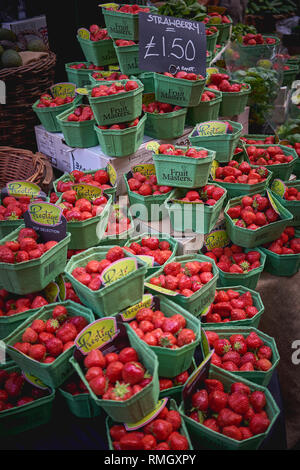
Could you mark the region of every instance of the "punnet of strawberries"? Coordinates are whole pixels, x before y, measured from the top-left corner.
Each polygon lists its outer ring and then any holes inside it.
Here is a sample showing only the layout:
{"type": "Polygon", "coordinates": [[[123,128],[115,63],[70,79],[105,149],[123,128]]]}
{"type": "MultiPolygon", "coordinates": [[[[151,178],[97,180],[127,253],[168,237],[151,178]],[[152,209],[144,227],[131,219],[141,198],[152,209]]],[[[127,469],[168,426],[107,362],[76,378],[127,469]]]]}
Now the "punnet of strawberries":
{"type": "Polygon", "coordinates": [[[214,365],[230,372],[245,371],[251,372],[256,370],[259,371],[266,372],[272,368],[272,348],[266,344],[255,331],[250,332],[248,335],[239,333],[233,334],[228,338],[220,337],[216,331],[205,331],[210,347],[214,349],[211,361],[214,365]]]}
{"type": "Polygon", "coordinates": [[[28,294],[23,296],[19,296],[9,292],[4,289],[0,289],[0,317],[7,316],[7,317],[28,311],[34,309],[40,308],[48,304],[48,302],[45,297],[42,293],[36,293],[28,294]]]}
{"type": "Polygon", "coordinates": [[[288,188],[287,186],[283,196],[285,200],[290,201],[300,201],[300,192],[296,187],[290,186],[288,188]]]}
{"type": "Polygon", "coordinates": [[[9,371],[1,368],[0,373],[0,412],[23,406],[33,402],[50,394],[49,389],[41,389],[31,384],[25,379],[20,371],[9,371]]]}
{"type": "Polygon", "coordinates": [[[236,160],[231,160],[227,165],[216,168],[214,181],[219,182],[231,183],[246,184],[257,184],[263,181],[265,181],[269,173],[265,167],[256,168],[252,168],[248,162],[243,162],[239,164],[236,160]]]}
{"type": "Polygon", "coordinates": [[[174,74],[172,74],[169,72],[164,72],[163,75],[169,77],[174,78],[187,80],[191,81],[204,80],[204,77],[200,74],[191,73],[183,71],[179,71],[174,74]]]}
{"type": "Polygon", "coordinates": [[[92,202],[85,198],[80,198],[75,190],[70,189],[62,193],[61,199],[61,203],[63,206],[63,214],[68,222],[82,221],[87,220],[100,215],[103,211],[107,203],[107,197],[103,195],[96,198],[92,202]]]}
{"type": "Polygon", "coordinates": [[[234,244],[230,246],[215,248],[206,252],[205,255],[211,258],[215,261],[217,266],[221,271],[229,273],[240,274],[244,274],[249,272],[260,267],[261,265],[260,259],[262,254],[257,250],[245,251],[244,248],[234,244]]]}
{"type": "Polygon", "coordinates": [[[140,121],[140,119],[139,118],[135,118],[133,121],[125,123],[121,123],[109,125],[99,125],[97,126],[99,129],[106,130],[108,129],[113,130],[113,129],[118,130],[126,129],[134,127],[136,127],[140,121]]]}
{"type": "Polygon", "coordinates": [[[254,165],[258,165],[262,166],[269,165],[276,165],[281,164],[290,163],[294,158],[292,154],[288,155],[285,154],[281,147],[274,145],[275,146],[270,146],[266,148],[260,148],[254,145],[246,146],[246,151],[249,158],[250,163],[254,165]]]}
{"type": "Polygon", "coordinates": [[[229,75],[224,73],[215,73],[210,75],[209,80],[209,84],[208,82],[207,88],[218,90],[222,92],[239,92],[243,90],[244,89],[248,88],[248,85],[241,83],[232,83],[231,84],[229,75]]]}
{"type": "MultiPolygon", "coordinates": [[[[11,220],[15,220],[22,219],[24,214],[28,209],[28,207],[32,200],[29,196],[21,196],[17,197],[9,196],[4,197],[0,206],[0,221],[11,220]]],[[[33,201],[37,202],[42,199],[37,198],[33,201]]]]}
{"type": "Polygon", "coordinates": [[[64,98],[57,96],[59,97],[53,97],[49,94],[45,93],[43,94],[42,94],[37,105],[38,108],[55,107],[57,107],[66,104],[71,103],[74,101],[74,97],[70,97],[68,96],[64,98]]]}
{"type": "Polygon", "coordinates": [[[84,363],[85,377],[92,391],[99,397],[104,400],[125,401],[129,399],[141,391],[152,381],[152,377],[147,371],[143,365],[139,360],[138,352],[132,347],[126,347],[117,352],[112,352],[104,355],[98,348],[91,351],[85,356],[84,363]]]}
{"type": "Polygon", "coordinates": [[[278,255],[289,255],[300,254],[300,238],[295,236],[295,228],[291,226],[285,229],[279,238],[270,243],[263,246],[274,253],[278,255]]]}
{"type": "Polygon", "coordinates": [[[80,63],[72,64],[67,67],[79,70],[104,70],[104,67],[102,66],[98,66],[92,63],[88,64],[81,62],[80,63]]]}
{"type": "Polygon", "coordinates": [[[94,24],[89,27],[90,36],[90,40],[94,42],[111,39],[108,35],[107,30],[107,29],[100,28],[99,25],[95,24],[94,24]]]}
{"type": "Polygon", "coordinates": [[[127,182],[130,190],[131,191],[140,195],[145,196],[160,196],[169,193],[173,188],[169,186],[163,185],[157,185],[157,178],[155,174],[149,175],[145,175],[137,171],[132,173],[132,176],[128,178],[127,182]]]}
{"type": "Polygon", "coordinates": [[[158,265],[162,265],[166,263],[172,254],[173,252],[172,248],[170,244],[167,240],[160,240],[158,237],[152,236],[150,237],[143,237],[140,242],[133,242],[129,245],[127,249],[131,250],[135,255],[142,255],[153,256],[154,260],[158,265]]]}
{"type": "Polygon", "coordinates": [[[129,323],[129,325],[135,332],[138,336],[150,346],[156,346],[175,350],[193,342],[196,340],[196,334],[191,328],[187,328],[186,319],[180,314],[175,314],[167,317],[162,311],[144,307],[138,311],[134,320],[129,323]]]}
{"type": "Polygon", "coordinates": [[[72,189],[73,183],[81,183],[90,184],[94,186],[97,186],[103,189],[103,190],[112,188],[111,187],[109,175],[107,171],[103,169],[98,169],[94,174],[85,172],[78,170],[74,170],[69,173],[70,174],[64,175],[64,180],[62,180],[57,182],[57,192],[64,192],[72,189]]]}
{"type": "Polygon", "coordinates": [[[210,306],[206,315],[202,317],[203,322],[208,323],[220,323],[250,319],[252,319],[258,312],[258,308],[254,305],[254,301],[251,292],[248,291],[241,293],[233,289],[224,290],[220,289],[215,292],[215,298],[213,302],[210,306]]]}
{"type": "Polygon", "coordinates": [[[144,12],[146,13],[150,12],[150,9],[146,7],[142,8],[140,5],[136,4],[130,5],[132,4],[125,4],[121,6],[116,10],[115,9],[110,7],[106,7],[107,10],[115,11],[130,14],[136,15],[140,12],[144,12]]]}
{"type": "Polygon", "coordinates": [[[241,203],[228,208],[227,214],[233,221],[236,226],[252,230],[256,230],[262,227],[275,222],[281,219],[281,217],[270,204],[269,198],[261,194],[257,194],[253,196],[245,196],[241,199],[241,203]]]}
{"type": "Polygon", "coordinates": [[[116,207],[114,207],[110,215],[109,216],[108,223],[106,228],[105,233],[107,236],[118,235],[129,230],[132,226],[131,220],[123,212],[120,208],[116,207]]]}
{"type": "Polygon", "coordinates": [[[183,108],[175,104],[175,106],[171,104],[159,102],[160,101],[155,101],[145,105],[147,104],[142,104],[142,110],[147,113],[160,114],[164,114],[174,112],[182,109],[183,108]]]}
{"type": "Polygon", "coordinates": [[[210,12],[203,20],[204,23],[209,25],[214,24],[230,24],[231,22],[230,18],[226,15],[222,15],[216,12],[210,12]]]}
{"type": "Polygon", "coordinates": [[[161,144],[158,149],[158,153],[161,154],[165,155],[184,156],[192,158],[205,158],[209,155],[208,150],[204,149],[197,149],[193,147],[180,148],[171,144],[161,144]]]}
{"type": "Polygon", "coordinates": [[[173,262],[167,263],[163,269],[163,273],[158,276],[155,276],[150,279],[150,284],[174,291],[177,293],[186,297],[190,297],[202,288],[206,284],[212,280],[214,276],[212,263],[208,261],[189,261],[185,263],[173,262]]]}
{"type": "Polygon", "coordinates": [[[117,39],[115,42],[116,46],[120,47],[124,47],[128,46],[137,45],[137,43],[131,40],[117,39]]]}
{"type": "Polygon", "coordinates": [[[205,379],[203,386],[192,395],[191,402],[191,410],[186,414],[192,419],[204,426],[218,433],[222,434],[238,441],[242,441],[267,431],[270,425],[270,420],[265,409],[267,403],[265,393],[259,390],[251,391],[247,385],[241,382],[233,382],[230,387],[226,393],[223,383],[217,379],[205,379]]]}
{"type": "Polygon", "coordinates": [[[92,77],[98,81],[111,81],[125,79],[129,79],[129,77],[127,75],[123,74],[120,72],[111,72],[109,75],[101,73],[102,72],[94,72],[92,75],[92,77]]]}
{"type": "Polygon", "coordinates": [[[263,37],[263,35],[259,33],[260,34],[254,34],[248,33],[242,37],[242,42],[244,46],[266,45],[272,45],[276,43],[276,42],[275,38],[269,37],[263,37]]]}
{"type": "Polygon", "coordinates": [[[189,370],[183,372],[172,378],[169,378],[159,377],[159,383],[160,391],[166,390],[172,388],[184,385],[190,375],[190,374],[189,370]]]}
{"type": "Polygon", "coordinates": [[[216,34],[214,33],[218,33],[218,29],[214,26],[210,26],[206,28],[205,32],[207,36],[210,36],[216,34]]]}
{"type": "MultiPolygon", "coordinates": [[[[264,139],[252,138],[248,138],[244,136],[242,136],[241,135],[240,140],[243,140],[246,144],[250,145],[254,144],[255,145],[271,144],[275,144],[275,136],[270,135],[270,136],[265,137],[264,139]]],[[[250,137],[249,135],[248,137],[250,137]]]]}
{"type": "Polygon", "coordinates": [[[52,363],[63,353],[74,345],[74,341],[79,332],[89,324],[86,318],[80,315],[75,316],[71,316],[68,312],[67,308],[63,305],[56,305],[53,309],[50,317],[46,320],[36,318],[24,331],[22,335],[21,341],[16,342],[13,347],[24,354],[37,361],[46,364],[52,363]]]}
{"type": "Polygon", "coordinates": [[[67,116],[67,121],[73,121],[78,122],[90,120],[93,120],[94,118],[93,112],[90,106],[86,105],[80,105],[75,108],[74,111],[67,116]]]}
{"type": "Polygon", "coordinates": [[[57,245],[58,241],[47,241],[46,243],[42,243],[39,239],[39,236],[37,232],[31,228],[21,228],[19,232],[18,236],[16,240],[6,241],[4,245],[0,245],[0,262],[14,264],[28,261],[39,258],[45,253],[50,250],[57,245]]]}
{"type": "Polygon", "coordinates": [[[201,96],[201,102],[205,102],[214,100],[215,98],[216,100],[216,95],[213,91],[206,89],[205,89],[201,96]]]}
{"type": "Polygon", "coordinates": [[[91,94],[92,98],[97,97],[104,97],[112,95],[126,93],[134,90],[139,88],[139,84],[134,80],[127,80],[125,84],[121,82],[117,81],[113,81],[110,85],[100,85],[96,87],[93,88],[91,94]]]}
{"type": "Polygon", "coordinates": [[[79,282],[86,286],[90,289],[94,291],[98,290],[104,286],[101,279],[101,273],[114,262],[119,260],[127,256],[124,252],[123,248],[118,246],[114,246],[108,250],[105,257],[100,261],[94,259],[89,261],[85,266],[81,266],[74,268],[72,272],[72,276],[79,282]]]}
{"type": "Polygon", "coordinates": [[[177,410],[170,409],[166,405],[156,417],[143,427],[139,428],[135,431],[127,431],[124,425],[120,424],[111,426],[110,431],[110,436],[112,440],[114,450],[147,450],[151,451],[160,450],[189,450],[189,444],[187,439],[181,432],[181,422],[182,418],[177,410]]]}
{"type": "Polygon", "coordinates": [[[208,184],[198,189],[188,190],[185,195],[185,196],[177,200],[185,202],[189,202],[194,203],[203,204],[207,206],[214,206],[217,202],[225,194],[225,190],[222,188],[213,184],[208,184]]]}

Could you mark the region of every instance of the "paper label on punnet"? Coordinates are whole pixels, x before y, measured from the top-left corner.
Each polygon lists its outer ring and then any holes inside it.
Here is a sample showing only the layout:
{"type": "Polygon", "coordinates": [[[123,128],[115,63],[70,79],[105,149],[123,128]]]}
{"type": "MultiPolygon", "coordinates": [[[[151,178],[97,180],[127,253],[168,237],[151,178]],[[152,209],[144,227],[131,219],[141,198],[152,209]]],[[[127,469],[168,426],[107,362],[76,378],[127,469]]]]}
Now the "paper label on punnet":
{"type": "Polygon", "coordinates": [[[121,319],[125,322],[133,320],[136,316],[137,312],[143,308],[149,308],[152,306],[153,300],[153,296],[150,294],[144,294],[142,301],[135,305],[127,309],[122,312],[120,312],[120,315],[121,319]]]}
{"type": "Polygon", "coordinates": [[[146,255],[138,255],[138,259],[139,257],[142,261],[146,262],[147,266],[152,267],[154,266],[154,261],[155,263],[154,257],[146,255]]]}
{"type": "Polygon", "coordinates": [[[88,184],[80,183],[72,185],[72,190],[75,190],[77,194],[78,198],[84,198],[90,201],[92,201],[102,196],[103,192],[102,188],[88,184]]]}
{"type": "Polygon", "coordinates": [[[219,73],[219,69],[215,67],[210,67],[206,68],[206,70],[207,78],[206,83],[209,83],[210,77],[213,74],[219,73]]]}
{"type": "Polygon", "coordinates": [[[28,373],[23,372],[22,374],[26,381],[32,385],[38,388],[43,390],[47,390],[48,388],[48,386],[43,383],[40,379],[28,373]]]}
{"type": "Polygon", "coordinates": [[[279,216],[280,214],[280,212],[274,199],[269,190],[267,190],[267,194],[270,204],[274,210],[279,216]]]}
{"type": "Polygon", "coordinates": [[[219,163],[215,160],[213,160],[212,163],[210,173],[212,178],[215,179],[216,177],[216,171],[219,166],[219,163]]]}
{"type": "Polygon", "coordinates": [[[108,163],[107,167],[107,171],[109,176],[110,182],[112,185],[113,187],[116,183],[117,179],[117,173],[114,167],[109,163],[108,163]]]}
{"type": "Polygon", "coordinates": [[[164,398],[160,400],[159,400],[156,405],[154,409],[147,415],[139,421],[135,423],[124,423],[124,426],[127,431],[133,431],[142,427],[143,427],[149,423],[155,418],[156,418],[166,405],[168,400],[168,398],[164,398]]]}
{"type": "Polygon", "coordinates": [[[171,296],[175,296],[179,294],[177,292],[166,289],[160,286],[155,285],[147,282],[145,282],[144,285],[146,287],[148,287],[160,293],[162,293],[171,296]]]}
{"type": "Polygon", "coordinates": [[[182,394],[184,403],[188,406],[192,395],[197,391],[197,389],[204,380],[208,375],[208,371],[210,366],[211,360],[214,350],[212,350],[190,376],[185,383],[182,394]]]}
{"type": "Polygon", "coordinates": [[[104,4],[100,4],[97,6],[101,7],[108,8],[116,10],[119,8],[119,5],[115,3],[106,3],[104,4]]]}
{"type": "Polygon", "coordinates": [[[6,190],[8,195],[14,197],[18,197],[27,196],[33,199],[39,197],[41,194],[41,190],[39,186],[33,183],[28,182],[24,181],[11,181],[6,184],[6,190]]]}
{"type": "Polygon", "coordinates": [[[282,198],[284,197],[285,192],[287,188],[283,181],[279,179],[274,179],[274,180],[271,186],[271,190],[276,194],[282,198]]]}
{"type": "Polygon", "coordinates": [[[204,245],[207,249],[207,250],[211,250],[215,248],[222,248],[228,245],[230,240],[226,231],[227,230],[215,230],[208,235],[205,240],[204,245]]]}
{"type": "Polygon", "coordinates": [[[207,121],[197,125],[197,133],[200,137],[202,136],[206,136],[221,135],[226,134],[228,127],[228,123],[227,123],[220,121],[207,121]]]}
{"type": "Polygon", "coordinates": [[[127,257],[117,261],[113,263],[105,269],[103,271],[100,277],[102,283],[106,286],[111,284],[123,278],[138,269],[137,261],[135,258],[131,258],[127,257]]]}
{"type": "Polygon", "coordinates": [[[62,212],[62,208],[56,205],[46,202],[32,202],[29,206],[23,217],[24,217],[25,226],[33,229],[38,232],[43,242],[52,241],[60,241],[66,237],[66,220],[62,212]]]}
{"type": "Polygon", "coordinates": [[[88,30],[85,28],[79,28],[77,31],[77,35],[81,38],[83,39],[90,40],[90,34],[89,30],[88,30]]]}
{"type": "Polygon", "coordinates": [[[134,173],[138,172],[147,177],[148,176],[154,175],[156,174],[155,169],[155,165],[153,164],[140,164],[142,165],[137,165],[132,168],[132,172],[134,173]]]}
{"type": "Polygon", "coordinates": [[[146,149],[154,152],[157,154],[159,153],[159,151],[160,143],[156,141],[151,141],[147,143],[146,144],[146,149]]]}
{"type": "Polygon", "coordinates": [[[58,97],[60,98],[73,97],[75,96],[76,84],[68,82],[63,82],[55,84],[54,85],[50,87],[51,92],[54,98],[58,97]]]}
{"type": "Polygon", "coordinates": [[[86,355],[92,350],[101,348],[108,343],[114,340],[114,339],[118,334],[116,318],[112,317],[106,317],[95,321],[90,324],[79,333],[74,342],[77,348],[85,355],[86,355]]]}
{"type": "Polygon", "coordinates": [[[76,88],[75,92],[78,94],[84,95],[88,95],[88,89],[83,87],[79,87],[81,88],[76,88]]]}
{"type": "Polygon", "coordinates": [[[56,282],[52,281],[45,287],[44,291],[46,299],[48,302],[49,303],[53,303],[57,301],[60,290],[58,285],[56,282]]]}

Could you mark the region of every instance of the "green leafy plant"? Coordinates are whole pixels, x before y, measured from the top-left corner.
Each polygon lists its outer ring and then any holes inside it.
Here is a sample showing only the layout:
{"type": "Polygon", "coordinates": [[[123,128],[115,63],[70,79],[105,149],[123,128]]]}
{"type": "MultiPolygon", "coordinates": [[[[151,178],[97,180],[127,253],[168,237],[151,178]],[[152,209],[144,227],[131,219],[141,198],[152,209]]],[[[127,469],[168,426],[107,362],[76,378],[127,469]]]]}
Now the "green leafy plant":
{"type": "Polygon", "coordinates": [[[293,145],[298,142],[300,142],[300,118],[298,119],[290,119],[280,126],[278,127],[277,132],[277,133],[281,140],[287,140],[293,145]]]}
{"type": "Polygon", "coordinates": [[[186,18],[198,21],[202,21],[206,15],[207,8],[203,5],[200,5],[197,1],[193,0],[168,0],[162,5],[158,9],[158,13],[162,15],[171,16],[181,18],[186,18]]]}
{"type": "Polygon", "coordinates": [[[281,0],[250,0],[247,7],[247,14],[258,15],[262,13],[270,13],[274,15],[283,14],[287,14],[295,12],[297,9],[297,4],[292,0],[285,0],[284,2],[281,0]]]}
{"type": "Polygon", "coordinates": [[[247,34],[249,33],[253,34],[257,34],[257,29],[253,26],[247,25],[240,23],[235,24],[237,25],[233,25],[232,30],[231,40],[234,41],[241,41],[242,37],[247,34]]]}

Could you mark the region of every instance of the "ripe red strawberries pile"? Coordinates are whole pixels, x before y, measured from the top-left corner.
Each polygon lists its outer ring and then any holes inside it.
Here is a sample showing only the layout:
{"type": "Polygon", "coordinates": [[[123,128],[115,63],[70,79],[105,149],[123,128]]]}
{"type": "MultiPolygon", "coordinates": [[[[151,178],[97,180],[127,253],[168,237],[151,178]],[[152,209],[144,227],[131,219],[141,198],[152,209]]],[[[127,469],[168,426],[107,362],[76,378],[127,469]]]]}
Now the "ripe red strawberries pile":
{"type": "Polygon", "coordinates": [[[102,66],[97,66],[92,63],[88,65],[87,65],[84,63],[79,63],[75,64],[69,65],[69,67],[74,69],[81,70],[79,69],[96,70],[104,70],[104,67],[102,66]]]}
{"type": "Polygon", "coordinates": [[[251,230],[255,230],[261,227],[269,224],[275,222],[280,219],[280,215],[274,210],[269,201],[268,197],[264,196],[260,194],[257,194],[253,196],[245,196],[241,199],[241,203],[235,206],[230,207],[227,211],[228,216],[232,218],[234,222],[237,226],[251,230]]]}
{"type": "Polygon", "coordinates": [[[220,338],[217,332],[209,331],[205,331],[210,346],[215,350],[211,362],[215,365],[219,367],[232,372],[239,371],[252,371],[256,370],[263,371],[268,371],[272,366],[271,357],[272,359],[272,348],[266,345],[256,332],[251,332],[248,336],[240,334],[234,334],[228,338],[220,338]]]}
{"type": "Polygon", "coordinates": [[[209,84],[206,86],[209,88],[221,91],[222,92],[240,92],[245,85],[237,83],[235,83],[231,84],[229,80],[230,79],[229,75],[228,75],[224,73],[214,73],[216,74],[211,74],[209,80],[209,84]]]}
{"type": "Polygon", "coordinates": [[[144,112],[158,114],[163,114],[173,112],[182,109],[182,107],[175,105],[177,106],[175,106],[171,104],[155,101],[148,104],[149,105],[144,104],[142,105],[142,109],[144,112]]]}
{"type": "Polygon", "coordinates": [[[300,253],[300,238],[295,238],[295,231],[294,227],[287,227],[283,232],[279,238],[272,242],[264,245],[267,249],[279,255],[297,254],[300,253]]]}
{"type": "Polygon", "coordinates": [[[154,260],[158,265],[162,265],[169,259],[172,254],[172,249],[170,243],[166,240],[161,240],[158,238],[153,236],[151,237],[146,237],[142,238],[141,242],[134,242],[129,245],[129,249],[136,255],[142,255],[153,256],[154,260]]]}
{"type": "Polygon", "coordinates": [[[263,167],[255,169],[251,168],[250,164],[246,162],[239,163],[235,160],[231,160],[226,166],[220,166],[216,169],[214,181],[226,182],[230,183],[249,184],[256,184],[261,182],[265,180],[268,174],[268,170],[263,167]]]}
{"type": "Polygon", "coordinates": [[[300,191],[295,187],[290,186],[286,188],[284,195],[284,199],[285,199],[289,201],[300,201],[300,191]]]}
{"type": "Polygon", "coordinates": [[[58,356],[74,345],[74,340],[80,331],[87,326],[88,322],[83,316],[70,316],[65,306],[58,305],[53,308],[52,317],[46,320],[40,319],[34,319],[30,326],[26,328],[22,335],[22,341],[16,342],[13,347],[24,354],[37,361],[44,363],[51,363],[55,361],[58,356]]]}
{"type": "Polygon", "coordinates": [[[130,229],[132,225],[130,220],[120,209],[116,208],[115,207],[109,217],[108,224],[105,232],[107,236],[116,235],[120,234],[130,229]]]}
{"type": "Polygon", "coordinates": [[[174,291],[181,295],[188,297],[192,296],[196,292],[213,279],[212,264],[208,261],[201,262],[197,261],[191,261],[184,264],[177,262],[169,262],[164,268],[163,273],[157,277],[152,277],[149,282],[154,285],[162,287],[166,289],[174,291]]]}
{"type": "Polygon", "coordinates": [[[113,124],[109,126],[110,125],[104,126],[106,125],[99,125],[97,126],[98,128],[103,130],[110,129],[112,130],[113,129],[117,130],[128,129],[128,128],[137,126],[139,122],[139,118],[137,118],[132,121],[127,123],[125,123],[113,124]]]}
{"type": "Polygon", "coordinates": [[[24,312],[33,309],[40,308],[48,303],[44,296],[39,294],[28,294],[24,296],[19,296],[13,295],[9,293],[6,290],[2,289],[0,291],[0,316],[9,316],[24,312]]]}
{"type": "Polygon", "coordinates": [[[91,25],[89,29],[90,33],[90,40],[93,41],[99,41],[103,40],[112,39],[108,36],[107,29],[101,29],[98,25],[94,24],[92,25],[91,25]]]}
{"type": "Polygon", "coordinates": [[[92,75],[93,78],[99,81],[111,81],[116,80],[127,79],[129,78],[127,75],[123,74],[120,73],[122,72],[112,72],[108,75],[104,75],[100,72],[94,72],[92,75]]]}
{"type": "Polygon", "coordinates": [[[181,417],[178,411],[174,410],[168,410],[166,405],[161,412],[149,423],[145,426],[140,428],[136,431],[127,432],[123,424],[113,425],[110,429],[110,435],[113,442],[113,446],[115,450],[188,450],[189,446],[187,438],[180,433],[181,423],[181,417]]]}
{"type": "Polygon", "coordinates": [[[77,221],[84,221],[101,214],[104,208],[107,203],[107,199],[105,195],[96,198],[92,202],[85,198],[79,198],[77,192],[74,190],[67,190],[62,195],[62,203],[64,207],[63,214],[66,218],[68,222],[77,221]]]}
{"type": "Polygon", "coordinates": [[[206,252],[205,255],[213,259],[216,263],[218,268],[224,272],[233,273],[244,274],[261,266],[260,261],[261,255],[259,251],[254,250],[245,252],[243,248],[237,245],[233,244],[229,247],[219,248],[215,248],[210,251],[206,252]]]}
{"type": "MultiPolygon", "coordinates": [[[[118,8],[117,11],[130,14],[137,14],[140,12],[150,12],[150,9],[148,8],[140,8],[142,7],[134,3],[133,5],[125,4],[118,8]]],[[[115,10],[112,8],[106,8],[109,10],[115,10]]]]}
{"type": "Polygon", "coordinates": [[[123,401],[127,400],[147,386],[153,379],[139,360],[137,351],[131,347],[124,347],[119,353],[115,352],[104,355],[99,349],[95,349],[89,352],[84,361],[84,365],[86,369],[85,377],[90,387],[95,394],[105,400],[123,401]]]}
{"type": "Polygon", "coordinates": [[[226,15],[222,15],[216,12],[210,12],[207,17],[204,18],[203,21],[206,25],[207,23],[212,24],[220,24],[222,23],[227,24],[231,23],[230,19],[226,15]]]}
{"type": "Polygon", "coordinates": [[[37,105],[38,108],[53,107],[61,106],[62,105],[73,102],[74,98],[75,97],[64,97],[66,98],[57,97],[53,98],[51,95],[44,93],[46,94],[41,95],[41,97],[38,104],[37,105]]]}
{"type": "Polygon", "coordinates": [[[46,252],[55,246],[59,242],[55,241],[49,241],[45,243],[38,243],[38,234],[33,229],[29,228],[22,228],[19,232],[17,240],[7,241],[4,245],[0,245],[0,262],[8,263],[12,264],[16,263],[25,262],[34,259],[39,258],[46,252]]]}
{"type": "Polygon", "coordinates": [[[169,348],[174,350],[191,343],[196,340],[196,336],[193,330],[189,328],[186,328],[186,320],[181,314],[175,314],[170,317],[166,316],[162,311],[158,310],[153,311],[151,308],[141,308],[138,312],[134,320],[129,323],[137,335],[150,346],[156,346],[169,348]]]}
{"type": "Polygon", "coordinates": [[[171,144],[163,144],[159,146],[158,153],[161,154],[168,155],[185,156],[193,158],[206,158],[208,155],[208,151],[204,149],[200,150],[192,147],[188,147],[185,149],[179,147],[175,147],[171,144]]]}
{"type": "Polygon", "coordinates": [[[209,36],[210,36],[218,32],[218,29],[214,26],[209,26],[211,27],[207,27],[205,33],[206,31],[206,35],[209,36]]]}
{"type": "Polygon", "coordinates": [[[127,80],[124,86],[121,82],[114,82],[110,85],[101,85],[97,87],[93,87],[91,95],[93,97],[99,97],[108,96],[116,94],[125,93],[133,90],[138,88],[139,86],[137,82],[133,80],[127,80]]]}
{"type": "Polygon", "coordinates": [[[210,306],[207,315],[202,317],[206,323],[218,323],[223,322],[238,321],[253,318],[258,313],[258,309],[254,305],[253,299],[251,293],[248,291],[242,294],[232,289],[225,290],[216,290],[214,302],[210,306]]]}
{"type": "MultiPolygon", "coordinates": [[[[15,197],[11,196],[8,196],[3,198],[2,204],[0,204],[0,221],[7,220],[15,220],[23,218],[23,214],[28,210],[29,205],[32,201],[30,197],[26,196],[15,197]]],[[[38,197],[35,202],[39,201],[38,197]]]]}
{"type": "Polygon", "coordinates": [[[10,372],[6,370],[2,369],[0,372],[0,411],[4,411],[27,404],[46,396],[49,395],[49,389],[43,390],[33,385],[29,384],[21,374],[20,372],[10,372]]]}
{"type": "Polygon", "coordinates": [[[68,121],[85,121],[94,119],[94,116],[92,110],[90,106],[86,106],[82,105],[77,107],[76,107],[74,111],[70,114],[68,115],[67,120],[68,121]]]}
{"type": "Polygon", "coordinates": [[[79,298],[75,292],[71,283],[66,281],[65,282],[66,296],[66,300],[71,300],[77,303],[82,304],[82,303],[79,298]]]}
{"type": "Polygon", "coordinates": [[[170,378],[166,378],[160,377],[159,379],[159,383],[160,391],[162,391],[171,388],[184,385],[189,376],[189,371],[185,371],[175,376],[177,377],[170,378]]]}
{"type": "Polygon", "coordinates": [[[82,394],[87,394],[89,393],[87,388],[83,381],[76,375],[73,375],[62,385],[59,387],[63,390],[74,396],[82,394]]]}
{"type": "Polygon", "coordinates": [[[166,76],[179,79],[183,79],[193,81],[200,80],[204,80],[204,78],[201,74],[189,73],[184,71],[180,71],[175,74],[172,74],[168,72],[164,72],[163,75],[166,76]]]}
{"type": "Polygon", "coordinates": [[[109,176],[108,171],[100,169],[102,170],[97,170],[94,174],[90,173],[86,173],[82,171],[78,170],[73,170],[67,177],[65,181],[58,181],[57,186],[57,192],[64,192],[72,189],[72,185],[75,183],[83,183],[90,184],[94,186],[98,186],[104,190],[111,188],[109,176]]]}
{"type": "Polygon", "coordinates": [[[202,94],[201,98],[201,102],[205,102],[210,101],[216,98],[215,92],[214,94],[213,92],[208,90],[204,90],[204,92],[202,94]]]}
{"type": "Polygon", "coordinates": [[[179,201],[198,203],[211,206],[215,205],[218,200],[224,195],[225,191],[223,188],[216,186],[212,184],[208,184],[197,190],[196,189],[187,191],[184,197],[178,200],[181,200],[179,201]]]}
{"type": "Polygon", "coordinates": [[[250,145],[251,144],[261,145],[264,144],[275,144],[275,136],[271,136],[271,135],[261,140],[256,138],[254,139],[249,139],[243,136],[242,136],[239,138],[245,142],[245,143],[250,145]]]}
{"type": "Polygon", "coordinates": [[[135,42],[131,40],[129,40],[119,39],[115,41],[116,46],[121,47],[129,46],[133,45],[136,45],[136,42],[135,42]]]}
{"type": "Polygon", "coordinates": [[[276,42],[275,38],[268,37],[266,38],[263,37],[262,34],[253,34],[249,33],[244,36],[243,37],[243,45],[249,46],[256,45],[268,44],[271,45],[276,43],[276,42]]]}
{"type": "Polygon", "coordinates": [[[85,285],[92,290],[97,290],[101,288],[102,284],[100,277],[101,273],[105,269],[109,266],[114,262],[125,257],[123,249],[118,246],[116,246],[109,249],[107,253],[105,258],[100,261],[96,260],[91,260],[85,265],[87,266],[76,267],[72,272],[73,277],[79,282],[85,285]]]}
{"type": "Polygon", "coordinates": [[[293,159],[293,155],[285,155],[283,151],[280,147],[276,146],[271,146],[267,148],[259,148],[253,145],[246,147],[247,153],[251,164],[263,166],[266,165],[273,165],[287,163],[291,162],[293,159]]]}
{"type": "Polygon", "coordinates": [[[197,391],[192,397],[191,404],[193,408],[189,415],[190,418],[202,424],[212,430],[227,436],[233,439],[240,441],[250,438],[255,435],[263,433],[269,428],[270,421],[266,412],[264,409],[266,405],[266,397],[264,392],[256,390],[252,392],[248,386],[240,382],[236,382],[232,384],[229,391],[225,392],[223,383],[216,379],[206,379],[204,382],[204,387],[197,391]]]}
{"type": "Polygon", "coordinates": [[[157,195],[161,195],[170,192],[173,188],[169,186],[164,185],[160,186],[157,183],[157,179],[155,174],[153,175],[146,176],[138,172],[134,172],[131,178],[128,179],[128,184],[130,191],[134,192],[143,196],[157,195]]]}

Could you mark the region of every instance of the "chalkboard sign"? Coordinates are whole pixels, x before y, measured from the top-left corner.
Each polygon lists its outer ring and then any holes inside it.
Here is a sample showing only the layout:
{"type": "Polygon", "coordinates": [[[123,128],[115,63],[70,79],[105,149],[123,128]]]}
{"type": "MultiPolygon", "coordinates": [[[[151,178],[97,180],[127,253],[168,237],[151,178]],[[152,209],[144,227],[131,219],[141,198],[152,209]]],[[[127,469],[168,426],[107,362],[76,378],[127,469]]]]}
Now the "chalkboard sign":
{"type": "Polygon", "coordinates": [[[200,22],[150,13],[139,13],[139,68],[142,70],[147,70],[155,72],[169,72],[173,74],[180,70],[205,76],[206,74],[206,42],[205,25],[200,22]]]}

